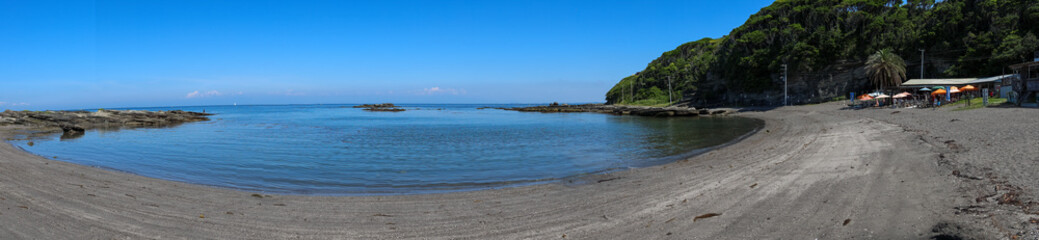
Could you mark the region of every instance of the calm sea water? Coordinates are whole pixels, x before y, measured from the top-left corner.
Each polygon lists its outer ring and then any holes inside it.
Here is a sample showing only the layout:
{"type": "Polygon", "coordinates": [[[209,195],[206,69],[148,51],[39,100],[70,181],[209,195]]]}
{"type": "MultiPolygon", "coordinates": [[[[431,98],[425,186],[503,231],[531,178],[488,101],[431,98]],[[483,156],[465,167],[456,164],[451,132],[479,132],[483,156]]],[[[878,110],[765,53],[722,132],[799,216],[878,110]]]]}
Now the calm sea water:
{"type": "Polygon", "coordinates": [[[743,136],[762,125],[760,120],[728,117],[688,118],[655,118],[586,113],[530,113],[478,108],[486,106],[507,107],[515,105],[404,105],[408,110],[404,112],[369,112],[343,105],[282,105],[278,106],[224,106],[157,108],[137,108],[145,110],[163,110],[178,109],[216,113],[210,121],[185,124],[169,128],[148,128],[113,130],[90,130],[81,138],[61,139],[57,136],[34,140],[34,146],[28,146],[28,141],[12,141],[14,145],[41,156],[74,163],[128,172],[154,178],[262,192],[298,194],[345,195],[405,194],[461,191],[505,187],[549,182],[576,176],[667,163],[743,136]]]}

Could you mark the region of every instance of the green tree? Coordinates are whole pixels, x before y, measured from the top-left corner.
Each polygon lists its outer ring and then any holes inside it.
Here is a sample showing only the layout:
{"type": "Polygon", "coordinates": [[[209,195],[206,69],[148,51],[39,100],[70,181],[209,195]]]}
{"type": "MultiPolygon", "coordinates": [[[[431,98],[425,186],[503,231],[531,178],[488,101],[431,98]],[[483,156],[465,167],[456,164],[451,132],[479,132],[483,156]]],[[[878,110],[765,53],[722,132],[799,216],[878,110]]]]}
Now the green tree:
{"type": "MultiPolygon", "coordinates": [[[[1004,74],[1008,65],[1032,60],[1034,51],[1039,51],[1039,1],[1033,0],[779,0],[750,16],[744,24],[717,39],[707,38],[685,43],[653,60],[641,71],[620,81],[606,94],[607,103],[658,103],[670,93],[678,100],[704,106],[746,103],[746,98],[757,98],[757,104],[774,104],[782,101],[776,89],[782,89],[781,66],[785,63],[790,65],[790,77],[799,79],[802,84],[794,84],[790,89],[798,98],[819,100],[842,96],[848,92],[859,92],[881,86],[881,82],[862,81],[851,69],[863,67],[867,59],[879,49],[885,49],[892,54],[906,58],[904,69],[914,73],[923,68],[928,76],[943,78],[984,77],[1004,74]],[[921,67],[921,49],[927,52],[921,67]],[[659,93],[649,90],[654,87],[665,91],[659,93]]],[[[895,77],[887,77],[884,86],[898,84],[895,77]]]]}
{"type": "Polygon", "coordinates": [[[903,59],[897,55],[893,53],[888,49],[882,49],[869,56],[865,66],[869,79],[883,91],[884,86],[890,84],[894,86],[900,85],[906,78],[906,74],[905,63],[903,59]]]}

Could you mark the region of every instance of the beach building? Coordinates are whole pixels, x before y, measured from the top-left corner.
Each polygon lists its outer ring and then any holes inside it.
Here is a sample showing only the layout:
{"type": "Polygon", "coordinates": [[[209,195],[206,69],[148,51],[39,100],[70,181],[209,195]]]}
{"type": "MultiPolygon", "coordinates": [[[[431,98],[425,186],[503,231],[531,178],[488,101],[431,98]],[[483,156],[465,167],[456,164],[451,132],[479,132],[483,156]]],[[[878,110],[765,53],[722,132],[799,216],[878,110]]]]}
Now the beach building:
{"type": "Polygon", "coordinates": [[[1007,89],[1014,93],[1014,95],[1007,99],[1019,106],[1037,106],[1039,87],[1039,58],[1036,58],[1036,61],[1016,64],[1009,66],[1019,77],[1010,81],[1005,82],[1004,85],[1007,89]]]}
{"type": "Polygon", "coordinates": [[[1008,79],[1017,78],[1016,74],[1009,74],[982,78],[959,78],[937,79],[911,79],[901,84],[901,88],[912,88],[933,87],[940,86],[945,87],[954,86],[973,85],[979,88],[988,88],[992,89],[1000,87],[1003,81],[1008,79]]]}
{"type": "MultiPolygon", "coordinates": [[[[901,84],[900,88],[907,89],[915,89],[928,88],[933,89],[936,87],[941,87],[945,89],[950,89],[955,86],[960,87],[967,85],[971,85],[983,92],[989,91],[1000,94],[1003,98],[1007,92],[1002,90],[1003,82],[1010,81],[1019,77],[1015,74],[1008,74],[1003,75],[981,78],[958,78],[936,79],[911,79],[901,84]]],[[[950,99],[952,93],[946,93],[946,100],[950,99]]]]}

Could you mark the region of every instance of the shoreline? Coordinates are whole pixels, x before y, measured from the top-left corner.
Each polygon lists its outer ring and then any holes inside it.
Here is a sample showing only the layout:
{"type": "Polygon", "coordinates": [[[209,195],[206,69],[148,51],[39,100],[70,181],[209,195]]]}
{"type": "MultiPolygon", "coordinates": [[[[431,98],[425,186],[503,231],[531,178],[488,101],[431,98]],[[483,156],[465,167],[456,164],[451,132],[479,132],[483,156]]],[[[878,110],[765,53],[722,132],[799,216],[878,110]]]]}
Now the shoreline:
{"type": "Polygon", "coordinates": [[[651,117],[692,117],[703,116],[726,115],[739,110],[730,108],[718,108],[712,109],[683,106],[655,107],[645,106],[623,105],[586,104],[571,105],[554,103],[550,105],[523,107],[503,108],[498,109],[510,111],[550,113],[570,113],[583,112],[600,113],[618,115],[633,115],[651,117]]]}
{"type": "MultiPolygon", "coordinates": [[[[5,143],[0,144],[0,226],[0,235],[21,238],[216,238],[223,239],[290,238],[315,239],[342,238],[514,239],[519,238],[613,239],[676,238],[682,239],[783,238],[844,238],[859,237],[889,239],[928,238],[935,236],[1002,236],[997,228],[971,225],[985,222],[960,215],[956,207],[975,205],[973,196],[964,198],[964,192],[975,191],[969,180],[949,174],[950,164],[938,164],[941,159],[956,161],[957,153],[949,153],[948,147],[928,141],[928,132],[909,131],[892,119],[873,120],[862,116],[901,117],[891,111],[859,112],[838,110],[838,104],[822,104],[734,114],[767,121],[763,129],[733,144],[668,164],[587,176],[587,184],[552,183],[500,189],[434,194],[380,196],[326,196],[270,195],[161,180],[42,158],[5,143]]],[[[1035,193],[1030,186],[1020,186],[1023,200],[1035,193]]]]}
{"type": "Polygon", "coordinates": [[[6,144],[12,145],[13,148],[43,159],[66,162],[86,167],[134,175],[158,180],[203,186],[213,188],[254,193],[271,194],[290,196],[311,196],[344,197],[393,196],[429,194],[446,194],[462,192],[493,190],[536,185],[557,183],[570,184],[589,182],[592,177],[609,173],[669,164],[678,161],[698,156],[702,154],[734,144],[755,134],[763,128],[764,122],[761,126],[756,128],[722,144],[694,149],[687,152],[671,156],[659,157],[652,164],[626,167],[619,167],[558,178],[552,178],[524,181],[510,181],[481,184],[488,186],[470,188],[448,189],[438,189],[426,191],[410,192],[354,192],[338,193],[304,192],[290,190],[276,191],[268,191],[243,188],[239,188],[187,181],[164,179],[146,176],[131,171],[96,165],[85,165],[78,163],[52,159],[28,150],[21,146],[11,144],[11,141],[18,141],[33,140],[39,135],[56,135],[57,133],[43,129],[20,126],[9,126],[10,130],[0,125],[0,139],[7,139],[6,144]],[[11,135],[29,135],[24,139],[10,139],[11,135]],[[11,134],[12,131],[21,131],[16,134],[11,134]]]}

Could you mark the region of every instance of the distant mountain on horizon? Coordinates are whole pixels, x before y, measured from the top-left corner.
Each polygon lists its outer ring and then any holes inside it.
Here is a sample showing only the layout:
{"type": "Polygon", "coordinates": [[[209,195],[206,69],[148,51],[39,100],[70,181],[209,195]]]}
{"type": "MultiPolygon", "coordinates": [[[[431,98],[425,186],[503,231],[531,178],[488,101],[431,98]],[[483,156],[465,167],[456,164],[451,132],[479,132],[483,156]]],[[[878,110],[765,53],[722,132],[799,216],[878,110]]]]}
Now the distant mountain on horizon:
{"type": "Polygon", "coordinates": [[[1010,71],[1006,67],[1013,64],[1032,60],[1034,51],[1039,50],[1039,1],[1029,0],[854,0],[779,0],[761,10],[729,34],[717,39],[706,38],[681,45],[649,63],[645,70],[624,78],[606,93],[607,104],[627,104],[652,105],[668,103],[668,85],[671,84],[673,102],[682,102],[695,106],[739,105],[744,106],[774,106],[782,104],[783,88],[783,63],[789,66],[789,91],[791,104],[816,103],[844,96],[851,92],[865,92],[875,88],[867,79],[863,66],[867,57],[878,50],[888,48],[905,60],[907,77],[914,79],[920,77],[921,49],[924,54],[924,78],[997,76],[1010,71]]]}

